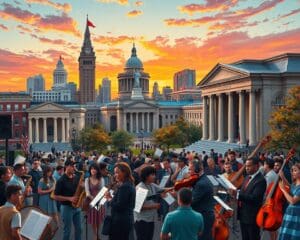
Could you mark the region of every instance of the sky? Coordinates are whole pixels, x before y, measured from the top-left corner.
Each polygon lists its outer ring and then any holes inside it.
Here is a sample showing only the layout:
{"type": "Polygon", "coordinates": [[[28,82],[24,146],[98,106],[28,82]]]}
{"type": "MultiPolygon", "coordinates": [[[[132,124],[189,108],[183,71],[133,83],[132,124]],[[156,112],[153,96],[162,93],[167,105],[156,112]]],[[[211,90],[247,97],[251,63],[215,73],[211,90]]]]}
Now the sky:
{"type": "Polygon", "coordinates": [[[150,92],[155,81],[159,83],[160,89],[167,85],[173,87],[173,74],[186,68],[196,69],[196,80],[197,84],[217,63],[229,63],[244,59],[262,59],[288,52],[300,52],[300,0],[143,0],[0,0],[0,91],[26,91],[26,79],[31,76],[42,73],[46,82],[46,89],[50,89],[53,82],[52,73],[61,54],[68,74],[68,80],[78,84],[79,80],[78,67],[78,59],[82,44],[87,16],[96,27],[90,28],[92,44],[96,53],[96,88],[106,76],[112,81],[112,95],[117,94],[117,74],[123,71],[126,61],[130,56],[133,42],[135,42],[138,56],[142,61],[144,66],[144,71],[150,74],[150,92]]]}

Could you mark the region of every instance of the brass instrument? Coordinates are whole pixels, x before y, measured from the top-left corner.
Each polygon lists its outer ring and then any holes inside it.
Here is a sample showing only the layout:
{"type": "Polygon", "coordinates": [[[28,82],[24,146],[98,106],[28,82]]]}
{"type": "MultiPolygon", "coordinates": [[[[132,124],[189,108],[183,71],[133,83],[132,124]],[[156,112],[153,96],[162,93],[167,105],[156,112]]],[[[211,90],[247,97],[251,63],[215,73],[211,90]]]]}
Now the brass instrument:
{"type": "Polygon", "coordinates": [[[23,193],[19,202],[16,206],[17,209],[19,210],[23,208],[26,197],[26,190],[31,184],[32,180],[32,176],[30,175],[25,175],[23,176],[22,177],[22,178],[27,180],[26,182],[25,189],[24,193],[23,193]]]}
{"type": "Polygon", "coordinates": [[[75,193],[74,196],[79,198],[78,199],[77,202],[73,203],[72,202],[72,206],[75,208],[77,208],[81,207],[86,196],[84,185],[83,182],[84,184],[84,172],[82,171],[77,171],[81,174],[80,177],[79,182],[75,193]]]}

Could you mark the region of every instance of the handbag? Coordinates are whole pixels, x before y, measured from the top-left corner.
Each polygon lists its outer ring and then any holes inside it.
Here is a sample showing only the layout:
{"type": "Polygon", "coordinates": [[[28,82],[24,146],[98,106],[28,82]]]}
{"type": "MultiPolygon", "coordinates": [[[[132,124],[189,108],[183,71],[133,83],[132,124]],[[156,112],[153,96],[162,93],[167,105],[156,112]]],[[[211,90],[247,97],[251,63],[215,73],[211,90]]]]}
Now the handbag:
{"type": "Polygon", "coordinates": [[[110,235],[110,234],[112,230],[112,218],[111,216],[107,216],[104,218],[102,230],[102,235],[110,235]]]}

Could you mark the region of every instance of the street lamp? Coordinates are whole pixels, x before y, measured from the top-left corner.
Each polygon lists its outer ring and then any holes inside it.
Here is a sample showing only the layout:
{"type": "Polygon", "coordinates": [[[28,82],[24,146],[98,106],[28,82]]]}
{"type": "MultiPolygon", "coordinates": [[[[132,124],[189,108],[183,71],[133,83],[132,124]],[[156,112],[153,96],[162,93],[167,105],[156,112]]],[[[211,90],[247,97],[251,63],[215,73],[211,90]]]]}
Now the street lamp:
{"type": "Polygon", "coordinates": [[[140,131],[141,145],[141,151],[143,151],[143,146],[144,142],[143,141],[144,135],[144,131],[142,128],[140,131]]]}
{"type": "Polygon", "coordinates": [[[76,135],[76,130],[73,126],[72,130],[72,134],[73,146],[75,145],[76,135]]]}

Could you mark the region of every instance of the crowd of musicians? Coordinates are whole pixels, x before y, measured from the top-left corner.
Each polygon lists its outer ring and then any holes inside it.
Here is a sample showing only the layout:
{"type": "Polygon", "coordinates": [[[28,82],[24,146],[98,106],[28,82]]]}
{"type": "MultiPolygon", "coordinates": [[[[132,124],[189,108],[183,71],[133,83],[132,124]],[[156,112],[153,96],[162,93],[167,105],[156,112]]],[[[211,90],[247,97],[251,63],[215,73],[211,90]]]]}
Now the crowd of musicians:
{"type": "Polygon", "coordinates": [[[258,152],[248,155],[229,150],[223,156],[212,151],[208,153],[182,152],[177,154],[173,152],[156,157],[146,155],[142,152],[137,156],[133,156],[131,152],[112,153],[105,157],[94,151],[88,155],[84,153],[57,152],[45,157],[42,153],[34,153],[27,157],[26,162],[17,160],[13,166],[5,166],[3,159],[0,160],[0,240],[20,239],[21,217],[20,210],[26,206],[36,206],[53,219],[63,231],[62,240],[71,239],[71,230],[74,226],[74,239],[78,240],[82,239],[83,215],[87,215],[87,224],[91,225],[94,239],[99,239],[101,226],[109,229],[106,233],[111,240],[125,240],[129,239],[146,240],[154,240],[155,222],[162,221],[160,239],[196,240],[225,239],[238,239],[239,235],[244,240],[253,240],[260,239],[262,234],[268,234],[269,239],[293,240],[300,239],[300,165],[297,152],[284,153],[280,152],[266,153],[258,152]],[[149,191],[140,211],[134,211],[137,191],[138,187],[149,191]],[[226,177],[235,187],[214,186],[210,176],[218,177],[220,175],[226,177]],[[104,196],[107,202],[92,207],[88,206],[104,186],[108,188],[104,196]],[[214,200],[214,195],[218,195],[231,209],[226,209],[214,200]],[[177,200],[170,206],[165,199],[169,194],[177,200]],[[277,222],[269,226],[265,225],[275,218],[277,222]],[[165,176],[169,176],[163,186],[160,183],[165,176]]]}

